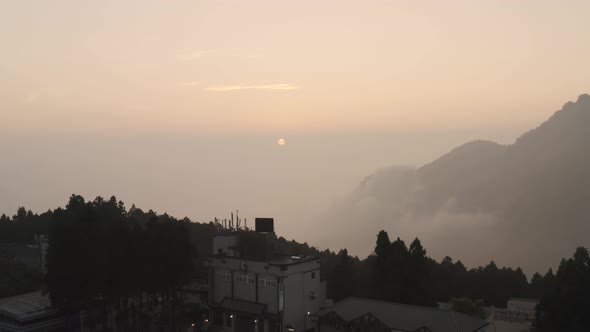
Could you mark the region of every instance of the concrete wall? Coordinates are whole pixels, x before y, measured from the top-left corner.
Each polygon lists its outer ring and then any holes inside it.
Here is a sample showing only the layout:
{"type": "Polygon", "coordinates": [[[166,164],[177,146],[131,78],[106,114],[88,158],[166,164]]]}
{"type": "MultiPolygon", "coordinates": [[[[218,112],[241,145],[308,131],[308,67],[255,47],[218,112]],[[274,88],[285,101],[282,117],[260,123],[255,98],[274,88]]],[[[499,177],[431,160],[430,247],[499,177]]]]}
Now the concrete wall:
{"type": "Polygon", "coordinates": [[[264,286],[259,283],[258,290],[259,302],[267,304],[267,311],[270,313],[278,313],[278,280],[276,276],[267,273],[263,273],[258,275],[259,281],[261,279],[274,281],[274,286],[264,286]]]}
{"type": "Polygon", "coordinates": [[[229,256],[237,256],[238,254],[237,250],[238,246],[238,236],[234,234],[229,235],[218,235],[213,238],[213,254],[216,255],[223,253],[229,256]]]}
{"type": "Polygon", "coordinates": [[[310,316],[306,313],[316,313],[319,309],[321,297],[321,287],[319,271],[319,265],[316,269],[302,271],[289,277],[284,279],[285,298],[284,319],[284,324],[292,323],[296,328],[296,330],[302,330],[314,326],[310,316]],[[316,298],[312,298],[312,291],[316,298]],[[311,277],[314,273],[314,278],[311,277]]]}
{"type": "Polygon", "coordinates": [[[289,323],[293,323],[298,331],[316,326],[307,312],[314,313],[318,311],[321,303],[324,299],[320,279],[319,260],[302,261],[294,264],[283,265],[270,262],[247,260],[234,257],[221,257],[210,260],[209,265],[212,271],[211,275],[214,279],[212,285],[214,303],[219,304],[223,299],[232,297],[231,291],[233,282],[233,297],[241,300],[266,304],[268,312],[279,314],[280,308],[280,290],[283,290],[284,297],[283,326],[289,323]],[[254,283],[240,283],[240,275],[249,276],[254,279],[254,283]],[[225,281],[217,272],[231,272],[232,276],[231,281],[225,281]],[[261,285],[261,279],[274,281],[274,283],[261,285]],[[242,270],[245,266],[247,271],[242,270]],[[256,295],[258,289],[258,300],[256,295]]]}
{"type": "Polygon", "coordinates": [[[256,279],[256,275],[253,273],[245,273],[241,271],[234,271],[234,298],[251,302],[256,302],[256,287],[255,283],[256,279]],[[247,277],[252,278],[250,279],[254,281],[251,283],[240,282],[240,279],[247,280],[247,277]]]}
{"type": "Polygon", "coordinates": [[[212,299],[214,303],[221,303],[222,299],[227,297],[231,297],[231,281],[227,281],[219,277],[218,272],[224,273],[226,272],[231,273],[231,270],[222,268],[218,268],[213,270],[212,278],[214,278],[213,282],[209,282],[213,285],[213,299],[212,299]]]}

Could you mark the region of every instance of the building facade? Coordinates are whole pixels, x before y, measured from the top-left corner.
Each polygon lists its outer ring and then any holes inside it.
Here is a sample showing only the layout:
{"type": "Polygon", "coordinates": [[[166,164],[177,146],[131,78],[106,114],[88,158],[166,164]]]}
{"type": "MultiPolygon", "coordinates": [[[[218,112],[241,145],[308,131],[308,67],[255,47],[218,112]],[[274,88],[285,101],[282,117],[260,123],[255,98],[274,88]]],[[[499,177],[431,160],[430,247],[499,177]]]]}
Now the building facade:
{"type": "Polygon", "coordinates": [[[517,298],[510,298],[507,302],[507,310],[512,313],[524,316],[525,320],[532,321],[535,319],[536,311],[536,307],[539,303],[539,301],[535,299],[517,298]]]}
{"type": "Polygon", "coordinates": [[[324,300],[325,289],[320,281],[320,262],[318,257],[277,255],[265,243],[267,235],[250,232],[235,232],[215,237],[213,242],[215,255],[208,260],[209,274],[210,320],[225,331],[254,331],[258,332],[293,331],[317,331],[313,314],[319,311],[320,305],[324,300]],[[260,250],[253,250],[257,245],[260,250]]]}

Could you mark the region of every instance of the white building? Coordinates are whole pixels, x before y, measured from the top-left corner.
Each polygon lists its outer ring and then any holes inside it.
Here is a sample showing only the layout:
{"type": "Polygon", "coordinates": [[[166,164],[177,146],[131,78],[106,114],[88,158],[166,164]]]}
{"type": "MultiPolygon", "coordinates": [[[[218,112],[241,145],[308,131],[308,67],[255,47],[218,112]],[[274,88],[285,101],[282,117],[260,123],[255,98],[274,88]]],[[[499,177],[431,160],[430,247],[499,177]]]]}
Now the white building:
{"type": "Polygon", "coordinates": [[[507,310],[512,313],[521,315],[525,316],[527,320],[531,321],[535,319],[536,307],[539,303],[539,301],[535,299],[517,298],[510,298],[507,303],[507,310]]]}
{"type": "Polygon", "coordinates": [[[514,298],[510,298],[507,303],[507,309],[499,308],[495,308],[489,318],[491,323],[486,332],[504,331],[507,332],[515,332],[532,331],[532,324],[535,318],[536,305],[540,302],[534,299],[514,298]]]}
{"type": "Polygon", "coordinates": [[[208,260],[209,273],[211,322],[225,331],[238,331],[242,332],[315,331],[317,321],[313,319],[313,314],[318,312],[325,297],[325,290],[320,281],[320,262],[318,257],[275,255],[265,234],[240,231],[214,237],[214,256],[208,260]]]}

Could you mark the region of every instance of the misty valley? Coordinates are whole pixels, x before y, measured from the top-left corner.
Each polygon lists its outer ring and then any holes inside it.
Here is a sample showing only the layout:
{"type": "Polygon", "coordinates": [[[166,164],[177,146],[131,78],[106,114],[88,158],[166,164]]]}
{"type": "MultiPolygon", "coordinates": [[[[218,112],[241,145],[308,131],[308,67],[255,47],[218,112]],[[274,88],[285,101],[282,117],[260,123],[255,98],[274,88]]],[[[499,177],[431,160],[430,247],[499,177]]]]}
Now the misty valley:
{"type": "Polygon", "coordinates": [[[590,332],[590,19],[590,0],[546,1],[261,0],[50,0],[0,1],[0,332],[590,332]]]}

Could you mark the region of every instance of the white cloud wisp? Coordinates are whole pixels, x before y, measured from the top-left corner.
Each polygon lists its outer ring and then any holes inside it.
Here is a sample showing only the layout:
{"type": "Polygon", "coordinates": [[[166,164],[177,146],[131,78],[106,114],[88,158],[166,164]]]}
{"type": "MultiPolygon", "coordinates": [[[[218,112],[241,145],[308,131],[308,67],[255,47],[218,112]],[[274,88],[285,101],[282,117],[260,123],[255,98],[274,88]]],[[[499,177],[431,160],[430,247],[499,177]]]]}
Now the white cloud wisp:
{"type": "Polygon", "coordinates": [[[287,83],[283,83],[281,84],[259,85],[248,85],[250,86],[242,85],[226,85],[210,86],[204,89],[206,91],[224,92],[226,91],[249,90],[294,90],[300,87],[287,83]]]}

